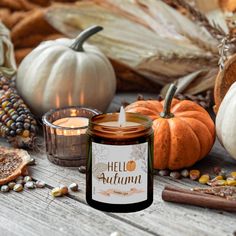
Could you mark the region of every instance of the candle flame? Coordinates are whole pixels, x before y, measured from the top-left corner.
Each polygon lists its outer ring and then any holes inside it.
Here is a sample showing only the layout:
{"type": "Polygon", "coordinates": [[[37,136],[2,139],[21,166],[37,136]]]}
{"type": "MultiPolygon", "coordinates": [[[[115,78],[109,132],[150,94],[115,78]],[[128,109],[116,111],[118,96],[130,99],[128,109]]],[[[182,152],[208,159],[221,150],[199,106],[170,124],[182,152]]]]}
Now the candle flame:
{"type": "Polygon", "coordinates": [[[59,108],[60,106],[60,97],[57,93],[56,98],[56,108],[59,108]]]}
{"type": "Polygon", "coordinates": [[[124,126],[126,122],[126,116],[125,111],[123,106],[121,106],[118,120],[118,123],[120,127],[124,126]]]}

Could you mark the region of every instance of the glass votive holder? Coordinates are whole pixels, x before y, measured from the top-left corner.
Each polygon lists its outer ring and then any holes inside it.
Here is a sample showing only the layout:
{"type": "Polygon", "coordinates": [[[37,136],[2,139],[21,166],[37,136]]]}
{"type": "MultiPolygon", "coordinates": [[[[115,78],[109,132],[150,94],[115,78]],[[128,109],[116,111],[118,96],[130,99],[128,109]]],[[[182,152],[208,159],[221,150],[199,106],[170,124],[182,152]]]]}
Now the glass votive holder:
{"type": "Polygon", "coordinates": [[[55,164],[63,166],[77,166],[86,165],[86,154],[88,142],[88,138],[86,132],[88,127],[89,119],[96,115],[101,114],[101,112],[95,109],[86,108],[82,107],[66,107],[68,108],[53,109],[46,113],[42,118],[43,124],[44,137],[46,149],[47,157],[49,161],[55,164]]]}

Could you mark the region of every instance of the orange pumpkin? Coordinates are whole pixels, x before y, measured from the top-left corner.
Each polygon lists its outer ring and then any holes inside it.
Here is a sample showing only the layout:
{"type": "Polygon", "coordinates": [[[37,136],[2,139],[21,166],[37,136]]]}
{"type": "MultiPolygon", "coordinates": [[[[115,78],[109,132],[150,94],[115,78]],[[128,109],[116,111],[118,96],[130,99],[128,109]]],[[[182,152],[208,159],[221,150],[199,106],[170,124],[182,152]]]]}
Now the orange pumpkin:
{"type": "Polygon", "coordinates": [[[137,101],[131,104],[126,107],[126,112],[134,112],[149,116],[153,120],[154,140],[154,169],[169,169],[174,170],[192,166],[194,164],[206,156],[213,146],[215,138],[215,128],[214,123],[206,110],[194,102],[186,100],[181,101],[173,98],[176,90],[177,89],[175,85],[171,85],[166,96],[165,101],[160,102],[155,100],[137,101]]]}
{"type": "Polygon", "coordinates": [[[132,160],[130,161],[128,161],[126,165],[126,169],[129,171],[134,171],[136,168],[136,162],[132,160]]]}

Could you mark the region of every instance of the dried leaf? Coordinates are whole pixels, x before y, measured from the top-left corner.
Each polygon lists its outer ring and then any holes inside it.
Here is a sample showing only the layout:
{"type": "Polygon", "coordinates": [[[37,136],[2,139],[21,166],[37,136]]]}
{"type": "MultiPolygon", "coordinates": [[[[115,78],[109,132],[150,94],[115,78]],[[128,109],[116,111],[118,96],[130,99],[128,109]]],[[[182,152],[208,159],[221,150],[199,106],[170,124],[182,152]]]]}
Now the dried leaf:
{"type": "Polygon", "coordinates": [[[16,63],[14,58],[13,45],[10,40],[10,33],[8,29],[0,22],[0,75],[3,75],[7,77],[11,77],[15,74],[16,70],[16,63]]]}

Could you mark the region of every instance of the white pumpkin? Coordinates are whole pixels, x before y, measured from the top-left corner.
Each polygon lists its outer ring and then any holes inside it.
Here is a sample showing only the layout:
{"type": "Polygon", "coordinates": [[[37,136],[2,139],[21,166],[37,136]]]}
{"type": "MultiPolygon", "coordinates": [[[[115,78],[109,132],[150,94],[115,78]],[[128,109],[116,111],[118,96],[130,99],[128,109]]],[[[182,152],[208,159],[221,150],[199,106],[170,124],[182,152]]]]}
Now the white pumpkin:
{"type": "Polygon", "coordinates": [[[52,108],[58,108],[68,106],[75,106],[79,105],[98,109],[104,112],[110,103],[114,95],[116,88],[116,80],[114,71],[112,65],[106,57],[97,47],[84,43],[88,38],[102,29],[100,26],[93,26],[82,32],[75,40],[64,38],[52,41],[47,41],[42,43],[29,54],[25,58],[20,65],[18,70],[16,83],[17,89],[19,93],[35,115],[40,116],[52,108]]]}
{"type": "Polygon", "coordinates": [[[218,139],[225,148],[234,159],[236,159],[236,82],[231,85],[231,86],[220,105],[216,118],[216,130],[218,139]]]}

